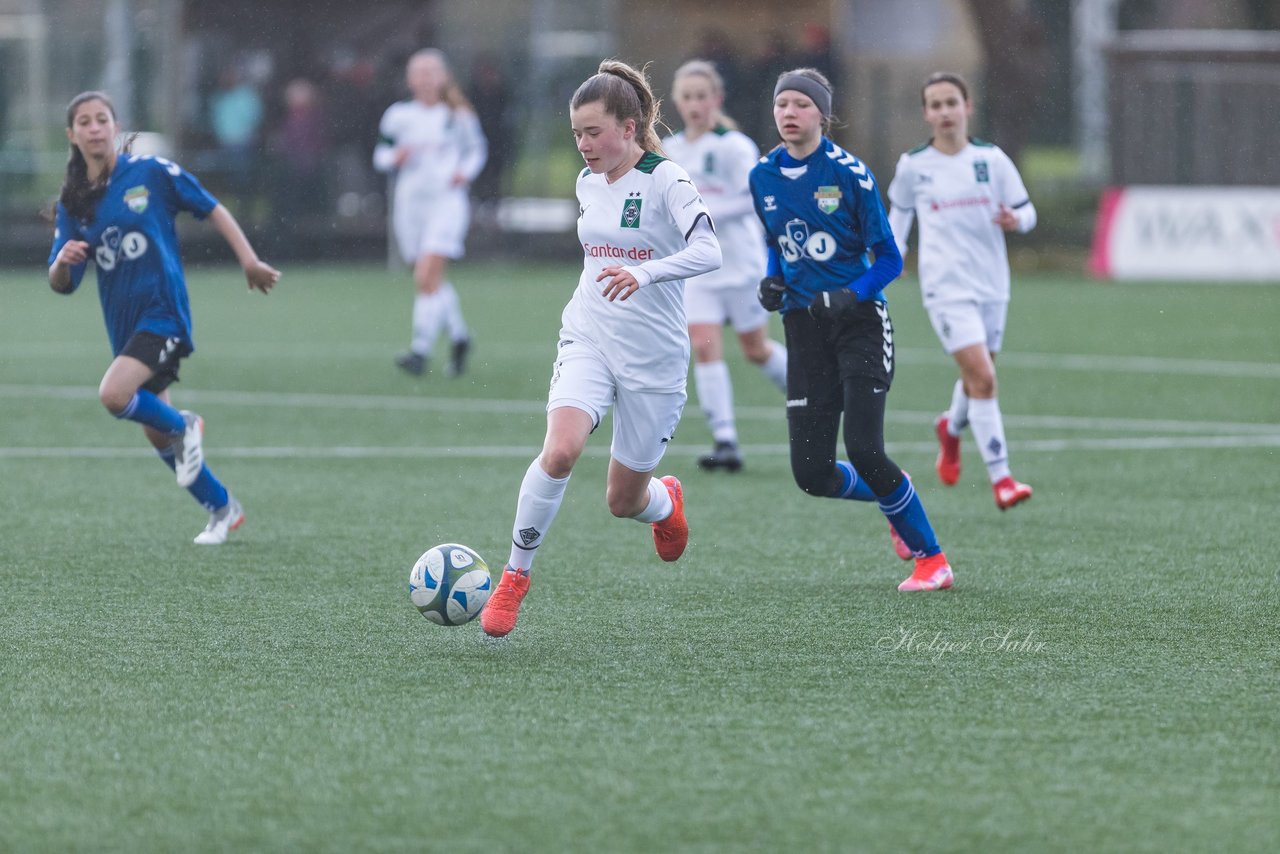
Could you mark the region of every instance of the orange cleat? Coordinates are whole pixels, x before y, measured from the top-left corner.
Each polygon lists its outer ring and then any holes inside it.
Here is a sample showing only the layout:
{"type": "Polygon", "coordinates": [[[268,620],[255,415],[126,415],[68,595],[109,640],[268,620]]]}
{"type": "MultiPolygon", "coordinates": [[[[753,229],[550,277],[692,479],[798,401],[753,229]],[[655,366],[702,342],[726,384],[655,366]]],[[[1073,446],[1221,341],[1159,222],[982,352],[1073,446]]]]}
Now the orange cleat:
{"type": "Polygon", "coordinates": [[[529,590],[530,578],[527,570],[522,571],[505,566],[499,584],[481,613],[481,625],[484,632],[493,637],[503,637],[512,631],[516,623],[521,602],[529,590]]]}
{"type": "Polygon", "coordinates": [[[953,573],[944,554],[941,552],[927,557],[916,558],[914,573],[898,586],[898,590],[904,592],[919,591],[930,591],[950,588],[954,582],[953,573]]]}
{"type": "Polygon", "coordinates": [[[1032,487],[1014,480],[1012,476],[1007,476],[993,485],[993,490],[997,507],[1002,511],[1010,508],[1031,498],[1033,493],[1032,487]]]}
{"type": "Polygon", "coordinates": [[[689,532],[684,512],[683,492],[681,482],[675,476],[667,476],[660,479],[667,488],[673,504],[673,511],[668,518],[652,524],[655,548],[660,558],[665,561],[672,562],[679,559],[687,546],[689,532]]]}
{"type": "Polygon", "coordinates": [[[954,485],[959,481],[961,467],[960,448],[960,437],[951,435],[948,429],[949,422],[945,412],[935,420],[935,432],[938,439],[940,448],[935,467],[941,482],[946,485],[954,485]]]}

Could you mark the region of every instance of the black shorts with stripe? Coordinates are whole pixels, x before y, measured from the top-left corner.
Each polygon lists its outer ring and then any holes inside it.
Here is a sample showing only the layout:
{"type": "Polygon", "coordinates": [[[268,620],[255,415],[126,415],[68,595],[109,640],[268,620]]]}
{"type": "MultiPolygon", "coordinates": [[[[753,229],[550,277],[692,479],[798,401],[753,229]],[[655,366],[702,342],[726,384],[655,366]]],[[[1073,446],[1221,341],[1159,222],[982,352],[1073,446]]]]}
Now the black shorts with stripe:
{"type": "Polygon", "coordinates": [[[788,356],[787,382],[788,412],[841,412],[845,406],[844,382],[854,378],[872,380],[876,393],[887,393],[893,379],[895,366],[892,322],[885,301],[854,302],[838,312],[794,310],[783,316],[788,356]]]}
{"type": "Polygon", "coordinates": [[[159,395],[173,383],[178,381],[178,373],[180,361],[191,353],[190,347],[179,338],[169,337],[146,331],[134,333],[126,343],[119,355],[132,357],[143,363],[153,371],[152,377],[140,387],[159,395]]]}

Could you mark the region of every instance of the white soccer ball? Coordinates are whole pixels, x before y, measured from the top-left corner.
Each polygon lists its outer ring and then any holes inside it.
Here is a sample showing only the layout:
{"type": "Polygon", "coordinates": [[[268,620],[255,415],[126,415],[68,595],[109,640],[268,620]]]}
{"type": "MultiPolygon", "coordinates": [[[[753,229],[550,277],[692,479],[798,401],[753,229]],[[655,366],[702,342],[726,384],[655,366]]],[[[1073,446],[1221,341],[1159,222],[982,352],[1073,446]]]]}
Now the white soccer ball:
{"type": "Polygon", "coordinates": [[[469,622],[479,615],[488,600],[493,588],[492,580],[486,563],[475,551],[464,545],[448,543],[432,547],[422,554],[413,567],[409,582],[410,600],[427,619],[439,625],[456,626],[469,622]]]}

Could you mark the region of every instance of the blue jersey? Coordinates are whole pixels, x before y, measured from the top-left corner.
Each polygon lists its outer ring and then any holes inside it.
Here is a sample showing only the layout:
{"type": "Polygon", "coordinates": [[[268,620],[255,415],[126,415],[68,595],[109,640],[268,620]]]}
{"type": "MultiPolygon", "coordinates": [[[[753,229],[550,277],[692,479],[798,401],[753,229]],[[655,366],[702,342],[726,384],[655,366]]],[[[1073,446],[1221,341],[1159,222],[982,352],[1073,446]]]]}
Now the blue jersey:
{"type": "MultiPolygon", "coordinates": [[[[175,226],[176,214],[187,210],[203,220],[219,203],[194,176],[164,158],[120,154],[103,198],[98,202],[92,223],[75,220],[60,202],[57,207],[56,230],[48,264],[52,265],[63,245],[71,240],[86,241],[97,270],[100,301],[113,354],[117,355],[136,332],[146,331],[182,341],[187,351],[194,349],[188,297],[175,226]]],[[[87,261],[70,269],[72,291],[80,285],[87,261]]]]}
{"type": "MultiPolygon", "coordinates": [[[[782,312],[807,307],[818,293],[849,287],[872,266],[867,250],[880,243],[885,253],[899,257],[873,174],[861,161],[823,136],[817,150],[796,167],[785,167],[795,178],[783,173],[784,162],[792,160],[781,146],[760,159],[749,175],[749,182],[757,214],[764,226],[771,253],[776,256],[789,289],[784,299],[782,312]]],[[[868,298],[883,301],[880,287],[875,287],[868,298]]]]}

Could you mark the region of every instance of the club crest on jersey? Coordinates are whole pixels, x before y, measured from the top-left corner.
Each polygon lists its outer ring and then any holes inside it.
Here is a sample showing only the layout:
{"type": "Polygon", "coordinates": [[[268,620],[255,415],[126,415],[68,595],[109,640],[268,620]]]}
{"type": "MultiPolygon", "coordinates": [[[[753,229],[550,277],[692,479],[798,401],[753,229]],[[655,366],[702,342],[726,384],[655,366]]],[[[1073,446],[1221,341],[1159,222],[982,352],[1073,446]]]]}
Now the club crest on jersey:
{"type": "Polygon", "coordinates": [[[816,200],[819,208],[824,214],[833,214],[838,209],[841,197],[841,192],[839,186],[820,186],[814,194],[816,200]]]}
{"type": "Polygon", "coordinates": [[[640,228],[640,218],[642,201],[638,193],[627,198],[624,203],[621,216],[620,227],[636,229],[640,228]]]}
{"type": "Polygon", "coordinates": [[[123,195],[123,199],[128,207],[133,213],[140,214],[148,208],[149,192],[147,186],[141,185],[126,190],[123,195]]]}
{"type": "Polygon", "coordinates": [[[976,182],[985,183],[989,182],[989,174],[988,165],[985,160],[977,160],[973,163],[976,182]]]}

